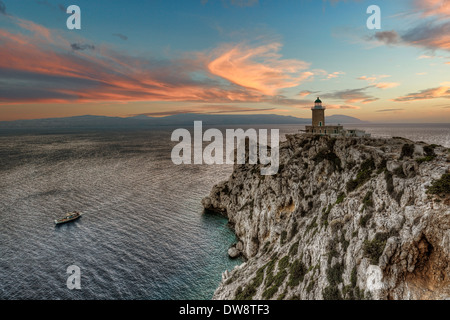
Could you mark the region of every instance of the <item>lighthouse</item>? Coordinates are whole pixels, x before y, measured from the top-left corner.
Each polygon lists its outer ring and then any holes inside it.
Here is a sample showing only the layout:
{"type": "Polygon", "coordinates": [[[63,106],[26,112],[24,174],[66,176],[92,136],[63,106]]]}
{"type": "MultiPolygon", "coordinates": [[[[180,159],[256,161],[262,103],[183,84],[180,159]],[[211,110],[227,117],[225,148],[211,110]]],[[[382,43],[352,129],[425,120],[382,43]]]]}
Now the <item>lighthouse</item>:
{"type": "Polygon", "coordinates": [[[317,127],[324,127],[325,125],[325,109],[322,105],[322,102],[319,97],[318,97],[315,103],[314,107],[311,108],[312,112],[312,126],[317,127]]]}
{"type": "Polygon", "coordinates": [[[319,96],[311,108],[312,112],[312,126],[306,126],[306,132],[309,133],[316,134],[333,136],[342,135],[344,132],[343,126],[339,125],[334,125],[330,126],[325,124],[325,112],[326,108],[322,104],[319,96]]]}
{"type": "Polygon", "coordinates": [[[344,129],[342,125],[325,125],[325,112],[326,108],[322,104],[322,102],[319,97],[318,97],[314,104],[311,108],[312,112],[312,126],[306,126],[304,132],[311,134],[325,135],[335,137],[341,136],[354,137],[369,137],[371,135],[362,130],[352,129],[348,130],[344,129]]]}

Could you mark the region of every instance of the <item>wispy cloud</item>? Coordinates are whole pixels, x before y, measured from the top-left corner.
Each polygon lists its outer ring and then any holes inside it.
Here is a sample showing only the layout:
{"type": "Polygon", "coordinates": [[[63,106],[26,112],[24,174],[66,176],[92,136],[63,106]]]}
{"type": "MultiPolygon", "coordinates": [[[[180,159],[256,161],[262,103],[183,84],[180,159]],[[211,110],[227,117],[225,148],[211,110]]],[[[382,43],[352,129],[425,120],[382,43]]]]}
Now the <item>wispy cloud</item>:
{"type": "Polygon", "coordinates": [[[435,56],[427,55],[421,55],[417,58],[418,60],[425,59],[433,59],[434,57],[435,56]]]}
{"type": "Polygon", "coordinates": [[[444,83],[439,87],[422,90],[418,92],[408,94],[405,96],[399,97],[393,100],[393,101],[400,102],[408,102],[433,99],[442,98],[450,99],[450,83],[444,83]]]}
{"type": "Polygon", "coordinates": [[[181,114],[193,113],[198,114],[208,114],[243,113],[252,113],[274,111],[279,111],[279,109],[273,108],[252,108],[235,106],[225,105],[208,105],[204,106],[192,107],[187,108],[171,110],[160,111],[134,114],[130,116],[138,116],[142,115],[154,117],[158,117],[174,115],[181,114]]]}
{"type": "Polygon", "coordinates": [[[316,93],[308,90],[303,90],[305,91],[301,91],[300,93],[296,94],[301,97],[305,97],[314,93],[316,93]]]}
{"type": "Polygon", "coordinates": [[[338,72],[335,72],[328,74],[327,78],[328,80],[331,79],[337,78],[342,75],[345,75],[345,72],[341,71],[336,71],[338,72]]]}
{"type": "Polygon", "coordinates": [[[6,8],[6,6],[3,1],[0,0],[0,14],[7,15],[6,8]]]}
{"type": "Polygon", "coordinates": [[[321,97],[329,99],[333,99],[342,100],[349,104],[354,103],[362,103],[364,104],[380,100],[377,98],[369,95],[364,91],[371,87],[370,86],[362,88],[342,90],[336,91],[332,93],[324,94],[321,97]]]}
{"type": "Polygon", "coordinates": [[[394,30],[390,30],[392,31],[383,31],[375,33],[375,35],[371,37],[371,39],[375,39],[379,41],[388,45],[392,45],[400,43],[402,41],[401,36],[394,30]]]}
{"type": "Polygon", "coordinates": [[[403,109],[396,109],[392,108],[394,109],[387,109],[377,110],[376,112],[382,113],[387,112],[397,112],[405,110],[403,109]]]}
{"type": "Polygon", "coordinates": [[[421,11],[423,16],[439,16],[446,17],[450,16],[450,2],[447,0],[415,0],[414,3],[416,7],[417,8],[421,11]]]}
{"type": "Polygon", "coordinates": [[[389,89],[394,88],[400,86],[400,83],[396,82],[379,82],[381,83],[376,83],[374,86],[380,89],[389,89]]]}
{"type": "Polygon", "coordinates": [[[374,75],[370,76],[362,76],[356,79],[366,81],[370,83],[375,87],[381,89],[388,89],[397,87],[401,85],[400,83],[396,82],[379,82],[381,79],[391,77],[390,75],[374,75]]]}
{"type": "Polygon", "coordinates": [[[218,57],[208,64],[209,71],[213,74],[228,80],[233,83],[243,87],[255,90],[266,95],[275,95],[282,89],[296,87],[314,74],[309,71],[301,71],[308,68],[309,64],[303,61],[291,59],[283,59],[279,53],[282,44],[274,42],[254,47],[244,45],[226,46],[218,50],[218,57]]]}
{"type": "Polygon", "coordinates": [[[114,36],[120,38],[120,39],[125,41],[128,40],[128,36],[118,33],[113,33],[115,34],[111,34],[114,36]]]}
{"type": "Polygon", "coordinates": [[[373,76],[368,77],[366,76],[362,76],[356,79],[361,80],[363,80],[371,82],[373,82],[377,80],[377,77],[373,76]]]}
{"type": "Polygon", "coordinates": [[[95,50],[95,46],[93,45],[86,44],[72,43],[71,46],[72,50],[78,51],[91,50],[95,50]]]}
{"type": "MultiPolygon", "coordinates": [[[[256,5],[259,4],[259,0],[221,0],[223,6],[227,7],[229,5],[240,7],[251,7],[256,5]]],[[[204,5],[208,3],[209,2],[214,2],[211,0],[201,0],[201,3],[204,5]]]]}

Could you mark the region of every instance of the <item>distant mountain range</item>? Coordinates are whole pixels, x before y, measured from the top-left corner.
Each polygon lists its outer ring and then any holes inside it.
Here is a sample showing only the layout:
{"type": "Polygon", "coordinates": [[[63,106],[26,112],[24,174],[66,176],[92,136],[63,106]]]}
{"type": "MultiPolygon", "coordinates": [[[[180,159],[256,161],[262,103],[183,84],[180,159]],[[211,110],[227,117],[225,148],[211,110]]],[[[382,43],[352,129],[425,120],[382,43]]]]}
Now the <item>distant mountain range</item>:
{"type": "MultiPolygon", "coordinates": [[[[171,126],[188,127],[192,126],[194,121],[202,121],[204,125],[210,126],[215,125],[234,125],[293,124],[305,125],[311,123],[311,119],[292,117],[292,116],[270,115],[222,115],[200,114],[189,113],[185,114],[180,114],[163,117],[150,117],[142,115],[124,118],[118,117],[96,116],[89,115],[60,118],[37,119],[27,120],[5,121],[0,121],[0,130],[7,130],[14,129],[18,130],[43,129],[108,129],[147,128],[165,126],[171,126]]],[[[334,115],[325,118],[328,124],[354,124],[369,123],[353,117],[342,115],[334,115]]]]}

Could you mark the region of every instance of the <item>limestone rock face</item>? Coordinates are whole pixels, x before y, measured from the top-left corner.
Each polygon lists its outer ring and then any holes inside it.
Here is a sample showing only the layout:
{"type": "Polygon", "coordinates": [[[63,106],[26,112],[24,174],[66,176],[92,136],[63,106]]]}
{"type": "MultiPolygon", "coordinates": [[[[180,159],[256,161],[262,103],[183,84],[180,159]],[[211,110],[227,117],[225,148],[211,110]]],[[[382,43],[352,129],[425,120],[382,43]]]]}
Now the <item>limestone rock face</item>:
{"type": "Polygon", "coordinates": [[[215,211],[227,216],[240,242],[232,248],[233,254],[242,254],[247,261],[230,272],[224,272],[222,281],[214,295],[214,299],[444,299],[450,297],[450,197],[448,188],[436,195],[426,192],[430,186],[450,171],[450,151],[443,147],[413,142],[405,139],[343,138],[299,134],[287,136],[287,140],[280,145],[280,170],[276,176],[260,176],[260,165],[236,165],[229,180],[216,185],[202,203],[206,210],[215,211]]]}

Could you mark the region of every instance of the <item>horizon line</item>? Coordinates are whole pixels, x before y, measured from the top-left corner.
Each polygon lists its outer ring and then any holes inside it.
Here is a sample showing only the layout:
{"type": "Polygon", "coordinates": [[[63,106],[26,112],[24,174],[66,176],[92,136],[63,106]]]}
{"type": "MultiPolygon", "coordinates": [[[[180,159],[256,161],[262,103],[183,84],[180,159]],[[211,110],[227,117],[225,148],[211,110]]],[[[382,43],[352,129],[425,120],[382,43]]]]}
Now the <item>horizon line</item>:
{"type": "MultiPolygon", "coordinates": [[[[124,116],[117,116],[101,115],[89,114],[69,116],[54,117],[38,118],[24,119],[4,120],[0,120],[0,122],[32,121],[47,120],[69,119],[71,118],[94,117],[105,118],[128,119],[140,117],[146,117],[150,119],[162,119],[174,116],[185,115],[213,116],[219,117],[228,116],[275,116],[285,118],[292,118],[302,120],[309,120],[311,117],[302,118],[291,115],[267,114],[218,114],[202,113],[189,112],[185,113],[179,113],[160,116],[151,116],[144,114],[140,114],[124,116]]],[[[336,115],[327,116],[325,117],[342,116],[358,120],[362,122],[361,124],[418,124],[449,124],[447,121],[439,122],[376,122],[368,120],[364,120],[351,116],[340,114],[334,114],[336,115]]]]}

